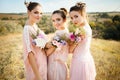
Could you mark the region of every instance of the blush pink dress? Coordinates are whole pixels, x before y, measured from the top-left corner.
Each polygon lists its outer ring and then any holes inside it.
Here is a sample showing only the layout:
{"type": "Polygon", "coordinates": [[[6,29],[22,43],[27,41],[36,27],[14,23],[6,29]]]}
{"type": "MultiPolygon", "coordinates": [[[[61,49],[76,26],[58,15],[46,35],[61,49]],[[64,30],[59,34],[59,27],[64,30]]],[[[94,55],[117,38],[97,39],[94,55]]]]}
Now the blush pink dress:
{"type": "Polygon", "coordinates": [[[36,62],[38,70],[41,76],[42,80],[47,80],[47,61],[46,56],[41,50],[41,48],[35,46],[32,42],[33,39],[32,38],[30,34],[33,33],[31,34],[36,34],[37,29],[38,29],[37,25],[33,27],[34,26],[26,25],[24,26],[23,35],[23,41],[24,55],[25,70],[26,74],[26,80],[37,80],[35,77],[34,73],[29,62],[28,57],[29,52],[31,52],[31,50],[34,54],[34,55],[36,62]]]}
{"type": "Polygon", "coordinates": [[[94,61],[92,56],[90,52],[90,45],[92,37],[92,31],[89,25],[90,24],[88,24],[84,26],[84,28],[86,32],[86,38],[80,43],[78,45],[75,49],[73,53],[72,62],[71,61],[70,76],[70,80],[95,80],[96,73],[94,61]]]}
{"type": "MultiPolygon", "coordinates": [[[[68,45],[67,44],[61,47],[63,48],[60,49],[56,49],[55,52],[52,53],[48,58],[48,80],[66,80],[67,78],[67,68],[68,70],[66,63],[66,62],[68,55],[68,45]]],[[[60,35],[61,34],[67,31],[65,30],[57,30],[55,34],[55,35],[58,34],[60,35]]]]}

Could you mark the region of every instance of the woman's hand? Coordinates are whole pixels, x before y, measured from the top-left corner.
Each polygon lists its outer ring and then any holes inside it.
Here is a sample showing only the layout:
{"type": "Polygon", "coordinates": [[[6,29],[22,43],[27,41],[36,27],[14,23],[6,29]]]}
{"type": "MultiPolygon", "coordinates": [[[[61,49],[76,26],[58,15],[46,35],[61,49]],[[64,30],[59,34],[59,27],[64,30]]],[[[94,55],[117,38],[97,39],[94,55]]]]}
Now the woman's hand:
{"type": "Polygon", "coordinates": [[[50,43],[52,42],[50,42],[46,44],[45,48],[45,52],[47,56],[48,56],[53,53],[56,49],[56,47],[55,47],[50,43]]]}
{"type": "Polygon", "coordinates": [[[72,41],[69,45],[69,53],[73,53],[78,44],[79,43],[72,43],[72,41]]]}
{"type": "Polygon", "coordinates": [[[47,42],[49,43],[46,43],[45,47],[46,49],[49,48],[53,47],[51,44],[51,42],[47,42]]]}

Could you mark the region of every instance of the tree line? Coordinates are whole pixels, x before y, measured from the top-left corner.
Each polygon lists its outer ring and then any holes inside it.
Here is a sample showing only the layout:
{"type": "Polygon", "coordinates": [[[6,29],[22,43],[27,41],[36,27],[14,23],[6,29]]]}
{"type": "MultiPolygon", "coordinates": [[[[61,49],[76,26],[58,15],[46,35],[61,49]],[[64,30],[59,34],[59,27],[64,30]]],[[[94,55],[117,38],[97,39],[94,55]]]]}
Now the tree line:
{"type": "MultiPolygon", "coordinates": [[[[92,29],[93,33],[93,37],[95,38],[110,39],[116,40],[120,40],[120,15],[109,15],[109,13],[97,13],[93,15],[91,19],[91,17],[89,19],[89,23],[92,29]],[[92,20],[93,17],[94,20],[92,20]]],[[[1,24],[0,27],[0,35],[6,34],[10,32],[12,33],[13,32],[22,32],[23,28],[24,24],[25,26],[25,22],[27,18],[27,17],[15,19],[11,18],[13,17],[7,18],[8,17],[3,17],[2,19],[1,17],[0,24],[1,24]],[[14,22],[11,22],[12,21],[14,22]]],[[[43,15],[42,19],[41,20],[38,24],[38,26],[47,34],[52,33],[56,30],[55,29],[52,25],[51,16],[49,15],[43,15]]],[[[90,13],[88,16],[88,18],[90,14],[91,15],[90,13]]]]}

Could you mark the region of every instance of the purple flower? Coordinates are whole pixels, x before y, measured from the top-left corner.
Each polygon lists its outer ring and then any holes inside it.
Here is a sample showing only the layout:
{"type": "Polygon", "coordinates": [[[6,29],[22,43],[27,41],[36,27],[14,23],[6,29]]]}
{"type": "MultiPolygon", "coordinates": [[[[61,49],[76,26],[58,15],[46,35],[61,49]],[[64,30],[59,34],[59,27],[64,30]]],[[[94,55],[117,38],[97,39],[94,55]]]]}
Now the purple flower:
{"type": "Polygon", "coordinates": [[[35,40],[34,39],[32,42],[35,46],[36,44],[35,40]]]}
{"type": "Polygon", "coordinates": [[[66,45],[66,41],[62,40],[60,41],[62,45],[66,45]]]}
{"type": "Polygon", "coordinates": [[[40,34],[36,37],[40,38],[44,38],[44,35],[42,34],[40,34]]]}
{"type": "Polygon", "coordinates": [[[80,42],[81,41],[81,37],[76,36],[78,37],[76,37],[76,42],[80,42]]]}

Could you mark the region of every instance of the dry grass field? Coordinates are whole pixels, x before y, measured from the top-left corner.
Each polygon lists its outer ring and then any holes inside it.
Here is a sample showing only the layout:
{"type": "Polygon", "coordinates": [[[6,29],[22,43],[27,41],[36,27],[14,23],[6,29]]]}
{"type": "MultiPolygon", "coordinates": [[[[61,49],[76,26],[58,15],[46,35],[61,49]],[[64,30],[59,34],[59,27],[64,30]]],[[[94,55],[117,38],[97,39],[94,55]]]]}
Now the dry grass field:
{"type": "MultiPolygon", "coordinates": [[[[23,58],[23,54],[22,39],[22,35],[20,34],[11,34],[4,36],[0,36],[0,80],[25,80],[24,69],[23,58]]],[[[107,40],[97,39],[92,39],[91,50],[92,54],[94,58],[97,72],[96,80],[120,80],[120,48],[120,41],[107,40]]],[[[69,56],[68,62],[68,66],[70,64],[71,56],[69,56]]],[[[50,37],[51,35],[49,34],[48,36],[50,37]]]]}

